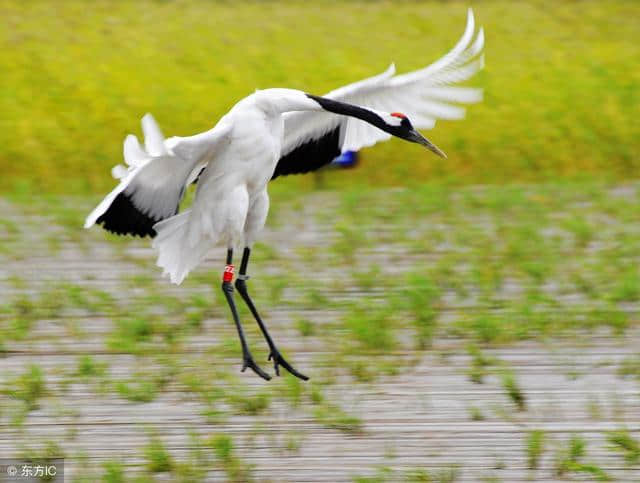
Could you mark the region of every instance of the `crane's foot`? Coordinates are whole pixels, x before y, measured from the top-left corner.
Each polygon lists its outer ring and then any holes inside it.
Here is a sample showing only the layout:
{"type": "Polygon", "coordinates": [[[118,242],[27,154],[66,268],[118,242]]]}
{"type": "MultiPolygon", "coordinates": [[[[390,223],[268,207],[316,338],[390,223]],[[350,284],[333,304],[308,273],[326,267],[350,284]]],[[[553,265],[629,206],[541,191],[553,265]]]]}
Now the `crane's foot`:
{"type": "Polygon", "coordinates": [[[281,366],[294,376],[302,380],[306,381],[310,378],[299,372],[288,363],[277,349],[273,348],[267,360],[273,360],[274,364],[274,369],[277,376],[280,376],[279,366],[281,366]]]}
{"type": "Polygon", "coordinates": [[[243,353],[243,364],[241,372],[244,372],[248,367],[255,373],[262,378],[268,381],[272,378],[269,374],[262,370],[258,364],[254,361],[252,355],[249,353],[243,353]]]}

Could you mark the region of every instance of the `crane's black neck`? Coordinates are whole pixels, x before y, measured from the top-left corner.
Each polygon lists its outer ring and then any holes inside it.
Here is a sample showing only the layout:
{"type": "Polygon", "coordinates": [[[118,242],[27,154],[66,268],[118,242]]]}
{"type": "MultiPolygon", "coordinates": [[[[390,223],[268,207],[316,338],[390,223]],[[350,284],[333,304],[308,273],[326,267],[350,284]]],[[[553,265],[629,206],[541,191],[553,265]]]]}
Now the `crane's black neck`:
{"type": "Polygon", "coordinates": [[[393,135],[398,136],[401,130],[400,126],[393,126],[384,121],[379,115],[372,111],[358,106],[338,101],[309,94],[305,94],[311,99],[318,103],[324,110],[334,113],[354,117],[360,119],[373,125],[393,135]]]}

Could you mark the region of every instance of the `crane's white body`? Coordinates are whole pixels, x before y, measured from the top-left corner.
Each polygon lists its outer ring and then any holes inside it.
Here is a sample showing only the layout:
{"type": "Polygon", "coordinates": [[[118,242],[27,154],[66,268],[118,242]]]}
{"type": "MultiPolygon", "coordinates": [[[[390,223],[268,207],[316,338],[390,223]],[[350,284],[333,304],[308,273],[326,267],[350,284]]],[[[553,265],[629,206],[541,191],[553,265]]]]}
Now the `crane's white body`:
{"type": "MultiPolygon", "coordinates": [[[[158,264],[174,283],[180,284],[189,271],[201,262],[210,248],[216,244],[251,246],[265,222],[269,205],[267,186],[280,159],[300,146],[338,129],[340,151],[356,150],[390,138],[390,134],[358,119],[328,112],[303,92],[290,89],[268,89],[257,91],[239,102],[209,131],[190,137],[174,137],[165,140],[154,119],[148,113],[141,123],[145,136],[144,149],[131,134],[124,141],[124,155],[128,168],[117,166],[112,173],[122,181],[96,208],[87,218],[85,227],[90,227],[107,211],[119,194],[126,194],[140,212],[160,221],[152,226],[157,235],[152,244],[159,251],[158,264]],[[206,167],[199,177],[195,199],[190,210],[175,215],[186,186],[193,180],[206,167]]],[[[400,122],[398,118],[381,111],[400,111],[406,113],[417,128],[433,128],[436,119],[458,119],[464,117],[464,109],[451,103],[477,102],[482,98],[480,89],[448,85],[468,79],[483,66],[482,52],[484,40],[482,28],[473,41],[475,30],[473,16],[470,9],[466,29],[461,39],[448,54],[424,69],[397,76],[393,65],[382,74],[335,90],[323,96],[329,99],[364,106],[390,125],[400,122]]]]}
{"type": "Polygon", "coordinates": [[[271,178],[281,154],[284,129],[283,112],[301,109],[319,110],[319,106],[299,91],[284,89],[267,89],[254,93],[237,103],[211,132],[210,139],[215,135],[215,163],[210,159],[199,159],[208,163],[198,182],[195,199],[191,209],[154,225],[157,234],[152,245],[159,250],[158,265],[164,269],[174,283],[181,283],[188,272],[201,262],[212,245],[223,244],[229,247],[240,246],[251,246],[256,236],[265,224],[269,206],[267,183],[271,178]]]}

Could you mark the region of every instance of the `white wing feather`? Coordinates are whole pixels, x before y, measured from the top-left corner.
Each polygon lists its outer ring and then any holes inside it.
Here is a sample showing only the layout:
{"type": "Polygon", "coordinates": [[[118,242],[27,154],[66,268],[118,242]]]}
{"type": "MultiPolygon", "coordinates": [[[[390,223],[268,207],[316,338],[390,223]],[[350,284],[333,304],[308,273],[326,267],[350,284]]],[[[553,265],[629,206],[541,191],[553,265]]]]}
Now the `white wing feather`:
{"type": "Polygon", "coordinates": [[[137,210],[156,220],[161,220],[174,215],[184,192],[185,186],[192,181],[200,170],[214,154],[219,141],[231,131],[231,125],[223,120],[211,130],[189,137],[173,137],[165,140],[155,120],[149,113],[142,118],[142,126],[145,137],[144,150],[135,136],[131,134],[125,138],[123,150],[125,162],[129,166],[117,165],[112,170],[113,176],[121,181],[88,216],[85,222],[85,228],[92,226],[109,208],[119,194],[123,193],[129,197],[137,210]]]}
{"type": "Polygon", "coordinates": [[[160,156],[166,154],[167,151],[164,145],[164,137],[157,123],[151,114],[146,114],[142,119],[142,127],[145,139],[145,148],[147,153],[152,156],[160,156]]]}
{"type": "MultiPolygon", "coordinates": [[[[382,74],[330,91],[325,97],[385,112],[398,111],[405,113],[416,128],[427,129],[433,128],[437,119],[463,119],[466,109],[451,103],[473,103],[482,100],[482,90],[478,88],[450,86],[468,79],[483,67],[484,34],[481,27],[474,39],[475,27],[473,12],[469,8],[465,31],[454,47],[443,57],[426,67],[406,74],[396,75],[394,63],[382,74]]],[[[285,136],[282,154],[285,155],[300,145],[317,138],[339,126],[341,127],[341,151],[355,151],[391,138],[389,134],[360,120],[332,114],[308,112],[293,112],[285,114],[285,136]]]]}

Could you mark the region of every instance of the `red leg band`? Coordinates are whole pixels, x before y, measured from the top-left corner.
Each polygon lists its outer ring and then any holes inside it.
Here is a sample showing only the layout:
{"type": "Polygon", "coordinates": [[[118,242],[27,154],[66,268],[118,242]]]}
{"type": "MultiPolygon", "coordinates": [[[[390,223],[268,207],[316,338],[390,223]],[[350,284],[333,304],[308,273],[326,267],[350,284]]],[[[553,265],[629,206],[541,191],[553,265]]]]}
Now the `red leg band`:
{"type": "Polygon", "coordinates": [[[234,265],[230,264],[225,267],[225,269],[223,275],[223,281],[226,282],[230,282],[233,280],[234,272],[234,265]]]}

